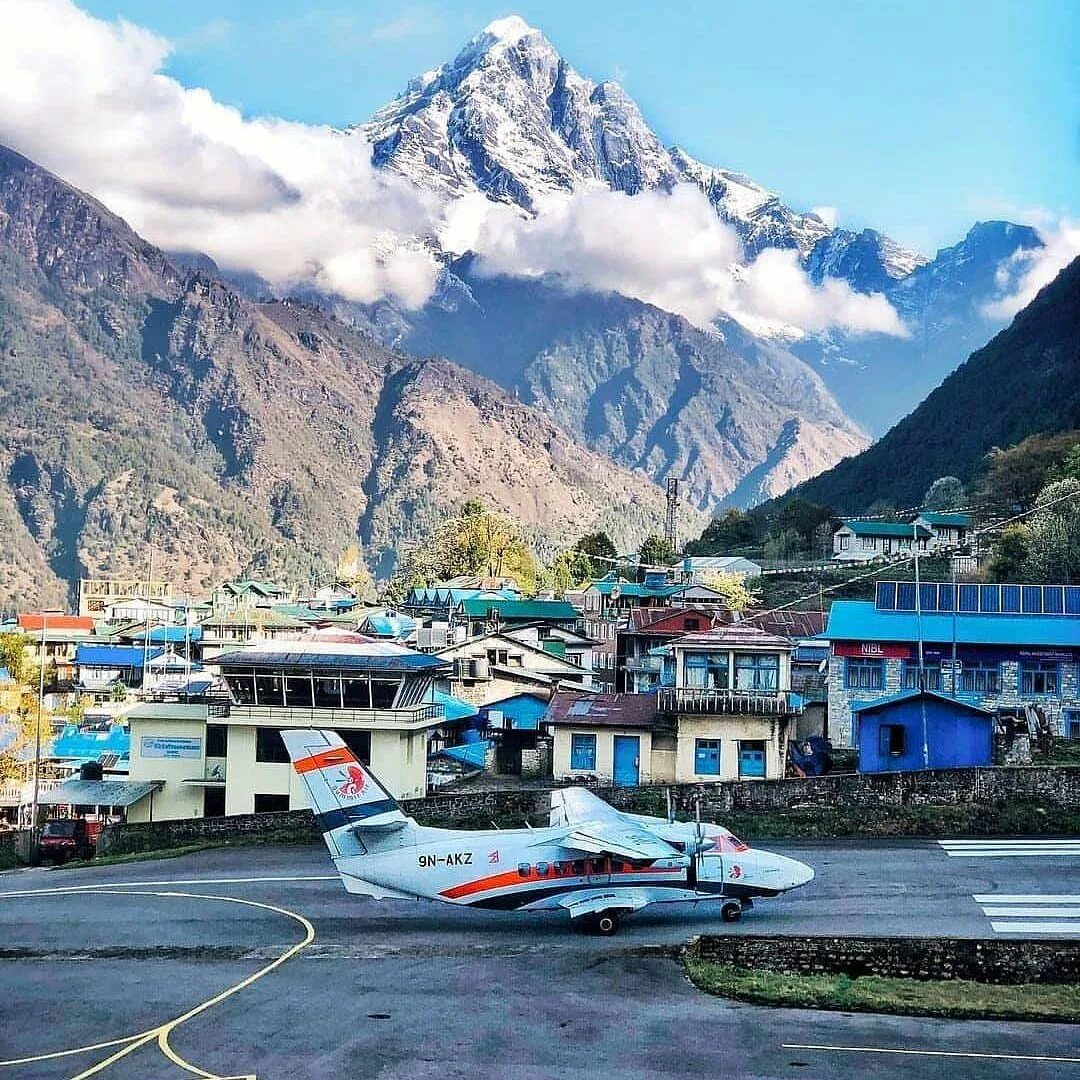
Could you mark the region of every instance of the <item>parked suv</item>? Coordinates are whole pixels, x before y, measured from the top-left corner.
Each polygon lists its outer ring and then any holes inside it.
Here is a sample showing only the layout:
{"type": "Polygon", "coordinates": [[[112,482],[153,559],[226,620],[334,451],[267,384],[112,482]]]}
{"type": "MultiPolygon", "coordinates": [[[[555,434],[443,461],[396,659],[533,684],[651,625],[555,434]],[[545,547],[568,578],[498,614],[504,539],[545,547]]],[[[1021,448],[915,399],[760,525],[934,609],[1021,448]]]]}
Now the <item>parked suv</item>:
{"type": "Polygon", "coordinates": [[[51,820],[44,824],[40,841],[40,852],[43,860],[51,860],[59,863],[71,858],[90,859],[94,852],[94,847],[89,837],[86,820],[80,818],[51,820]]]}

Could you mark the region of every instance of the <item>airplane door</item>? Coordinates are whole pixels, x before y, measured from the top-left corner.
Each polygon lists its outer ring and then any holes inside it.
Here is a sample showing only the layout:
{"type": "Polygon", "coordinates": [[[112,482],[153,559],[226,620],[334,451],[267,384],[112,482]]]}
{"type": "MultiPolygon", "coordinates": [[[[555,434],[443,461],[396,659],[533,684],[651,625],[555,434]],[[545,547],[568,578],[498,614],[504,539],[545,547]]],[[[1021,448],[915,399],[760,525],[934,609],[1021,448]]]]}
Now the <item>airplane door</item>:
{"type": "Polygon", "coordinates": [[[639,783],[640,773],[640,738],[636,736],[614,736],[614,754],[613,779],[616,786],[635,786],[639,783]]]}

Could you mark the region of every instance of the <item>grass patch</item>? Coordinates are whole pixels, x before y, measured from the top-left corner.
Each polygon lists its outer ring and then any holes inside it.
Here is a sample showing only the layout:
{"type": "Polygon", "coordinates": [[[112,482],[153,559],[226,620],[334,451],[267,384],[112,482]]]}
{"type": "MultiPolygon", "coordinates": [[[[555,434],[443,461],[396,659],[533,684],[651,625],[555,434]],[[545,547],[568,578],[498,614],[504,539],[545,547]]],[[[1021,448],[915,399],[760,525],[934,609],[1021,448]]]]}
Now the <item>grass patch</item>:
{"type": "Polygon", "coordinates": [[[921,980],[875,976],[851,976],[840,974],[797,975],[711,963],[687,957],[684,963],[692,983],[704,992],[737,1000],[777,1006],[954,1018],[1003,1019],[1080,1023],[1080,986],[1041,984],[998,985],[965,980],[921,980]]]}

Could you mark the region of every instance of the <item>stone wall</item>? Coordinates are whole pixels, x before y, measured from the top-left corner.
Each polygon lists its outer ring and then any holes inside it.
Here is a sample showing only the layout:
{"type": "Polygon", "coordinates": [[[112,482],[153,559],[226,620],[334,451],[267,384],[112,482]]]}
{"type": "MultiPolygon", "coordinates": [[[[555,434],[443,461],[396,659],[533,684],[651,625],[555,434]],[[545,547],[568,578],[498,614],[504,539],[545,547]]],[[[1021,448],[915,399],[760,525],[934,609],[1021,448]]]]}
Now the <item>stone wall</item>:
{"type": "MultiPolygon", "coordinates": [[[[692,817],[698,799],[703,820],[724,820],[728,815],[782,814],[809,817],[825,812],[851,815],[847,833],[857,834],[869,810],[1022,804],[1069,809],[1080,808],[1080,766],[938,770],[923,772],[864,775],[836,775],[815,778],[692,784],[633,788],[592,787],[599,796],[620,809],[665,817],[669,789],[674,810],[680,817],[692,817]]],[[[98,850],[116,853],[151,850],[226,839],[304,842],[317,840],[313,816],[307,810],[110,826],[104,830],[98,850]]],[[[405,812],[425,824],[454,828],[514,827],[547,823],[550,804],[550,788],[451,792],[402,803],[405,812]]],[[[834,835],[845,835],[844,821],[834,835]]]]}
{"type": "Polygon", "coordinates": [[[1080,981],[1080,941],[925,938],[723,936],[704,935],[693,940],[686,950],[690,957],[713,963],[803,975],[841,973],[854,976],[869,975],[941,980],[961,979],[1000,984],[1032,983],[1072,984],[1080,981]]]}

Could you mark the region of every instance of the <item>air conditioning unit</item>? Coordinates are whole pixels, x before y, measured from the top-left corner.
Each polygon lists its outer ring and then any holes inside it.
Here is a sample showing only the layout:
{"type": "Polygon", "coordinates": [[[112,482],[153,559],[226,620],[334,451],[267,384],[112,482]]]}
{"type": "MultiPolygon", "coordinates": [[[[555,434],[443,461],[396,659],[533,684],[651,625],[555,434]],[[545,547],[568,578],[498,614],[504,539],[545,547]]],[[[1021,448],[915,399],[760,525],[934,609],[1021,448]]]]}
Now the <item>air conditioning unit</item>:
{"type": "Polygon", "coordinates": [[[473,678],[480,680],[487,680],[491,678],[490,665],[487,658],[477,658],[471,662],[474,671],[473,678]]]}

